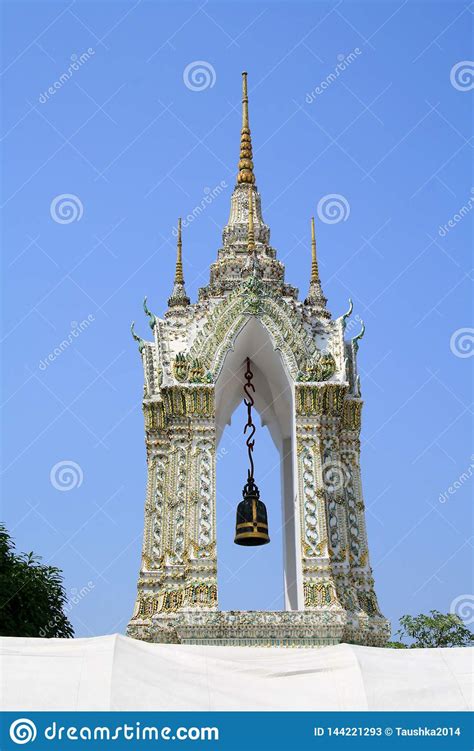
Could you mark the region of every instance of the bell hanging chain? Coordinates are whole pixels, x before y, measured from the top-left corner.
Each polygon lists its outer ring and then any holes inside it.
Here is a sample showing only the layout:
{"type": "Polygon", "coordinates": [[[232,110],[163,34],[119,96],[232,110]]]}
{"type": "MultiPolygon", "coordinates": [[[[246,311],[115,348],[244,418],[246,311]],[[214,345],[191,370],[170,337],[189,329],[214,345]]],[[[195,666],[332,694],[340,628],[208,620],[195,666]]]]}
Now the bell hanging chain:
{"type": "Polygon", "coordinates": [[[246,365],[244,391],[244,403],[247,408],[247,420],[243,432],[247,436],[246,443],[248,452],[249,466],[246,484],[243,489],[242,498],[237,507],[236,520],[236,528],[234,540],[235,544],[242,546],[261,546],[270,542],[268,531],[268,519],[265,504],[260,499],[260,493],[254,479],[254,468],[253,453],[255,442],[254,437],[256,429],[252,419],[252,409],[254,402],[255,387],[253,381],[250,358],[246,357],[246,365]]]}
{"type": "Polygon", "coordinates": [[[253,486],[254,482],[254,468],[253,453],[255,442],[254,437],[256,430],[256,428],[252,420],[252,408],[254,405],[254,400],[251,392],[255,393],[255,388],[252,381],[253,377],[253,374],[250,367],[250,358],[247,357],[247,366],[245,374],[246,382],[244,386],[244,392],[246,396],[244,399],[244,403],[247,408],[247,422],[244,428],[244,434],[246,434],[248,429],[250,429],[250,431],[246,441],[248,452],[249,464],[250,466],[248,470],[248,483],[253,486]]]}

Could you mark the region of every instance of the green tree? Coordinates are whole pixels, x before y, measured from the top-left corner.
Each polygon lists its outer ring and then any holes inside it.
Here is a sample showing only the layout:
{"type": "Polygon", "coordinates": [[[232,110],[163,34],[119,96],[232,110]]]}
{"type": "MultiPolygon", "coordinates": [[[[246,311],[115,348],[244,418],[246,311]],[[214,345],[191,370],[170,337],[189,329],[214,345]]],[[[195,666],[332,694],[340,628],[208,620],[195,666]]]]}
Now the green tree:
{"type": "Polygon", "coordinates": [[[417,616],[405,615],[401,617],[399,622],[401,627],[394,636],[399,637],[400,641],[389,642],[387,646],[393,648],[453,647],[467,646],[474,642],[474,635],[464,624],[458,615],[450,613],[444,614],[436,610],[431,610],[429,615],[421,614],[417,616]],[[402,640],[409,640],[408,644],[402,640]]]}
{"type": "Polygon", "coordinates": [[[0,523],[0,635],[7,636],[36,637],[61,637],[65,638],[72,637],[74,633],[73,628],[63,611],[67,599],[62,580],[62,572],[58,568],[41,564],[40,559],[32,553],[22,554],[15,553],[15,546],[5,527],[0,523]]]}

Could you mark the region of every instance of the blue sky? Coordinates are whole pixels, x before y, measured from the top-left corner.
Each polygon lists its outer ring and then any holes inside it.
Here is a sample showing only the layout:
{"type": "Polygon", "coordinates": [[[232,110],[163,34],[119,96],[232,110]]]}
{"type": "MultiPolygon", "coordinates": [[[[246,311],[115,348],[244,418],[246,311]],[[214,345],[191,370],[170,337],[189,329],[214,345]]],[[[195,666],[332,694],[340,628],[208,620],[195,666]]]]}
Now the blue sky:
{"type": "MultiPolygon", "coordinates": [[[[368,328],[359,352],[364,400],[362,466],[371,557],[382,610],[395,624],[400,614],[472,605],[472,367],[470,213],[469,112],[472,94],[470,11],[465,3],[319,3],[39,2],[4,2],[3,59],[3,205],[4,518],[20,550],[32,550],[63,569],[69,597],[88,590],[69,611],[78,636],[124,631],[133,608],[141,545],[146,468],[141,403],[143,370],[128,328],[133,319],[141,336],[149,335],[141,303],[146,293],[151,310],[162,316],[171,289],[175,250],[172,228],[218,185],[226,187],[184,231],[184,266],[188,293],[193,300],[206,281],[227,219],[238,157],[241,70],[248,70],[255,169],[265,217],[289,281],[306,293],[309,273],[309,217],[316,214],[320,272],[333,316],[345,312],[349,295],[354,299],[354,334],[362,317],[368,328]],[[317,204],[331,193],[343,197],[349,207],[344,220],[329,224],[317,218],[317,204]],[[54,467],[72,461],[76,488],[59,490],[54,467]],[[56,197],[74,195],[72,215],[54,213],[56,197]],[[66,337],[72,342],[57,358],[48,357],[66,337]],[[330,75],[349,54],[352,60],[336,78],[330,75]],[[192,79],[184,71],[205,68],[205,78],[192,79]],[[44,95],[59,80],[54,95],[44,95]]],[[[218,534],[220,602],[222,608],[280,608],[282,600],[278,457],[264,429],[257,433],[257,478],[269,511],[273,543],[252,556],[232,544],[233,511],[246,470],[240,435],[245,415],[240,409],[223,437],[218,467],[218,534]]]]}

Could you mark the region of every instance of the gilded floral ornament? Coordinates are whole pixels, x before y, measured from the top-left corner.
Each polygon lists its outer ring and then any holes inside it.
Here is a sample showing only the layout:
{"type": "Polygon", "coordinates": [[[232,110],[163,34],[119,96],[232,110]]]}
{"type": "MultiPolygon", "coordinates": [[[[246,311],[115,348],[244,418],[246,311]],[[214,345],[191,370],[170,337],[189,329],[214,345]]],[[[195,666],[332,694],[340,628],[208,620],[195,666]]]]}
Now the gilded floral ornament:
{"type": "Polygon", "coordinates": [[[298,381],[305,382],[319,382],[329,380],[336,371],[336,363],[332,353],[325,353],[319,352],[310,361],[305,370],[300,372],[298,376],[298,381]]]}
{"type": "Polygon", "coordinates": [[[315,372],[317,376],[320,376],[315,380],[325,381],[332,377],[336,370],[336,364],[333,355],[330,353],[322,353],[319,358],[318,362],[316,364],[315,372]]]}
{"type": "Polygon", "coordinates": [[[264,283],[253,273],[245,282],[243,290],[243,298],[246,309],[251,315],[258,315],[262,310],[262,298],[264,290],[264,283]]]}
{"type": "Polygon", "coordinates": [[[204,374],[204,368],[199,359],[197,358],[192,360],[189,372],[189,379],[190,383],[202,383],[206,381],[206,378],[204,374]]]}
{"type": "Polygon", "coordinates": [[[175,358],[173,365],[173,374],[177,381],[182,382],[186,381],[188,377],[189,369],[189,363],[185,354],[183,353],[178,353],[175,358]]]}
{"type": "Polygon", "coordinates": [[[189,371],[189,381],[192,383],[200,383],[203,381],[204,373],[204,369],[199,359],[196,358],[192,360],[189,371]]]}

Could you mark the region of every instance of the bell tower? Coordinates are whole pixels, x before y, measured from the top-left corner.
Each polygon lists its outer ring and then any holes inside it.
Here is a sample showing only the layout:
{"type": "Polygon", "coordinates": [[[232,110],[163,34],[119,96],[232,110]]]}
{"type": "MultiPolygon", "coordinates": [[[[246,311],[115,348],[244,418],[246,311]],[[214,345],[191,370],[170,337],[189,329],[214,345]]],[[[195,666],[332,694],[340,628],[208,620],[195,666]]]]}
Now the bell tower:
{"type": "MultiPolygon", "coordinates": [[[[223,231],[222,245],[210,270],[209,284],[199,290],[198,301],[192,304],[185,290],[181,221],[178,225],[175,282],[163,320],[156,316],[144,305],[153,340],[144,340],[132,330],[143,363],[145,383],[143,402],[148,470],[143,547],[136,604],[127,634],[135,638],[157,642],[240,645],[311,646],[346,642],[384,646],[390,633],[389,623],[379,611],[370,565],[359,462],[362,403],[356,353],[365,328],[353,339],[345,340],[345,324],[353,308],[334,320],[328,310],[318,270],[314,218],[311,222],[309,290],[304,301],[298,300],[298,290],[285,281],[285,270],[270,242],[270,231],[264,220],[254,172],[248,102],[247,73],[242,74],[242,123],[237,181],[232,194],[229,220],[223,231]],[[242,397],[249,367],[255,389],[255,405],[261,414],[280,453],[283,518],[285,523],[285,611],[221,611],[218,606],[216,532],[216,450],[224,428],[242,397]]],[[[266,517],[251,494],[241,524],[254,519],[263,535],[266,517]]]]}

